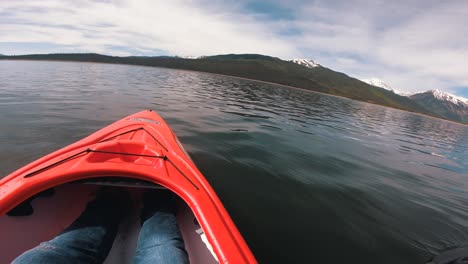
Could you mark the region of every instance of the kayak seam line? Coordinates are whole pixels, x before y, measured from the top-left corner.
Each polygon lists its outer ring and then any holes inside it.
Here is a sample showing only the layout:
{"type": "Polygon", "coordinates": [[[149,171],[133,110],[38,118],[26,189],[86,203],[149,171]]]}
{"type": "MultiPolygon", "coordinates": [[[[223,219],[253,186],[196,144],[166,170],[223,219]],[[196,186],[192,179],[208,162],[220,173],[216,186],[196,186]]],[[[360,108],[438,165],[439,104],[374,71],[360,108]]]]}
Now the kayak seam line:
{"type": "Polygon", "coordinates": [[[168,158],[166,156],[166,159],[173,167],[177,169],[186,180],[193,185],[193,186],[196,190],[200,190],[198,186],[187,176],[168,158]]]}
{"type": "Polygon", "coordinates": [[[139,128],[133,129],[119,134],[111,137],[109,138],[104,139],[98,142],[99,143],[105,142],[111,140],[115,138],[126,134],[129,133],[144,129],[145,128],[141,127],[139,128]]]}
{"type": "Polygon", "coordinates": [[[163,147],[166,152],[168,152],[168,149],[162,144],[161,143],[155,136],[143,127],[141,128],[148,133],[161,147],[163,147]]]}

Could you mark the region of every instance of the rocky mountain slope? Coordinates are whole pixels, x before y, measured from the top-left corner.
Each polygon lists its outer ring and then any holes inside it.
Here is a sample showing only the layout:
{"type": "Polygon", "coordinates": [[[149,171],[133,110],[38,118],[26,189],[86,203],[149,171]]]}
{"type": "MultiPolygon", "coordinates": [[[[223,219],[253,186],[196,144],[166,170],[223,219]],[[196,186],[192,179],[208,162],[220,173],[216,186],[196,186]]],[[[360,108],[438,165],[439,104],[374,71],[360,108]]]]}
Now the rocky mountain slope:
{"type": "Polygon", "coordinates": [[[400,91],[394,89],[383,81],[377,78],[371,78],[369,79],[363,79],[363,81],[377,87],[383,88],[391,91],[397,94],[408,97],[418,104],[432,112],[437,114],[445,118],[459,122],[468,123],[468,99],[451,94],[437,89],[418,93],[412,93],[400,91]]]}
{"type": "Polygon", "coordinates": [[[429,91],[412,95],[409,98],[413,100],[420,105],[445,118],[459,122],[468,123],[468,100],[464,98],[452,95],[448,93],[436,90],[429,91]]]}

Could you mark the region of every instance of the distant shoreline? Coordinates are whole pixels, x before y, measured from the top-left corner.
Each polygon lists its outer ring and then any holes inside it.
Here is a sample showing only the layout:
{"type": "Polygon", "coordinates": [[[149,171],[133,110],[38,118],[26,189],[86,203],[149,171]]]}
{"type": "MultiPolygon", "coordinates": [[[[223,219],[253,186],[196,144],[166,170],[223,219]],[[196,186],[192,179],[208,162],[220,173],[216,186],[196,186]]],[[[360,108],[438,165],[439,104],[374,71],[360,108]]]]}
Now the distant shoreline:
{"type": "Polygon", "coordinates": [[[327,96],[350,100],[362,103],[365,103],[381,107],[388,108],[404,112],[431,118],[459,125],[468,126],[467,124],[433,116],[426,114],[407,110],[389,106],[386,106],[376,103],[354,99],[338,95],[335,95],[299,87],[288,85],[254,79],[230,75],[210,72],[187,69],[176,68],[159,66],[136,64],[117,62],[106,62],[90,61],[68,60],[39,59],[21,58],[9,58],[9,56],[3,56],[5,57],[0,57],[0,61],[4,60],[7,61],[36,61],[59,62],[89,63],[107,64],[122,65],[131,66],[148,67],[166,69],[192,72],[208,74],[250,81],[279,86],[280,86],[292,89],[298,89],[300,90],[327,96]]]}
{"type": "MultiPolygon", "coordinates": [[[[431,118],[448,122],[460,125],[467,126],[468,126],[468,124],[458,122],[428,115],[421,113],[410,111],[382,105],[375,103],[362,101],[341,96],[337,95],[329,94],[298,87],[291,86],[280,84],[269,82],[258,80],[246,78],[227,75],[212,73],[207,72],[201,72],[226,77],[228,77],[240,79],[257,82],[274,85],[281,86],[288,88],[297,89],[308,92],[315,93],[322,95],[334,97],[349,100],[355,101],[360,103],[371,104],[371,105],[386,108],[388,108],[399,111],[404,112],[431,118]]],[[[201,71],[188,70],[187,71],[195,72],[199,72],[201,71]]],[[[160,68],[164,68],[165,67],[158,67],[160,68]]]]}

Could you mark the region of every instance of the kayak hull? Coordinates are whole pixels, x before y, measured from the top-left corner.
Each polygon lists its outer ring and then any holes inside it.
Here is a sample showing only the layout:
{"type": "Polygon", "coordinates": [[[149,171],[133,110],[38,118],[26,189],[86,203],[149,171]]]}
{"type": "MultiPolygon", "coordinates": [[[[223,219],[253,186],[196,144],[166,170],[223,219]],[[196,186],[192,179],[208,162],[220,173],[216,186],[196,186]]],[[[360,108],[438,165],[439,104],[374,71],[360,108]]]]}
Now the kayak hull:
{"type": "Polygon", "coordinates": [[[0,180],[0,215],[4,215],[13,208],[33,195],[62,184],[96,178],[102,179],[120,177],[130,178],[150,182],[171,190],[188,206],[200,225],[213,249],[220,263],[257,263],[248,246],[216,194],[209,184],[188,156],[175,135],[162,118],[156,113],[150,110],[146,110],[124,118],[79,141],[29,164],[0,180]]]}

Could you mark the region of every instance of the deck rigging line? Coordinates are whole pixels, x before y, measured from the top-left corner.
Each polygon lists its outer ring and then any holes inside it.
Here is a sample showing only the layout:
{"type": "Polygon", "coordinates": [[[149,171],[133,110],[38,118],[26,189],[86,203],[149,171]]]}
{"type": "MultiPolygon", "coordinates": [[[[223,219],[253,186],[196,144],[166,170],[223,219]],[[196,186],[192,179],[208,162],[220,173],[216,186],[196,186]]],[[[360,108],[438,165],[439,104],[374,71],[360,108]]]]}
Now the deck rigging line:
{"type": "MultiPolygon", "coordinates": [[[[66,162],[70,160],[83,154],[93,153],[91,152],[98,153],[116,155],[120,155],[133,156],[155,158],[162,159],[169,162],[173,167],[179,171],[182,175],[195,189],[199,190],[199,187],[179,168],[165,155],[161,156],[162,155],[154,155],[131,153],[121,152],[107,151],[99,150],[95,150],[88,148],[56,162],[34,171],[27,174],[22,178],[29,178],[49,169],[56,166],[66,162]]],[[[124,132],[120,134],[104,140],[100,141],[99,143],[110,140],[121,135],[129,133],[140,130],[145,130],[149,134],[167,151],[167,149],[150,133],[142,127],[124,132]]]]}

